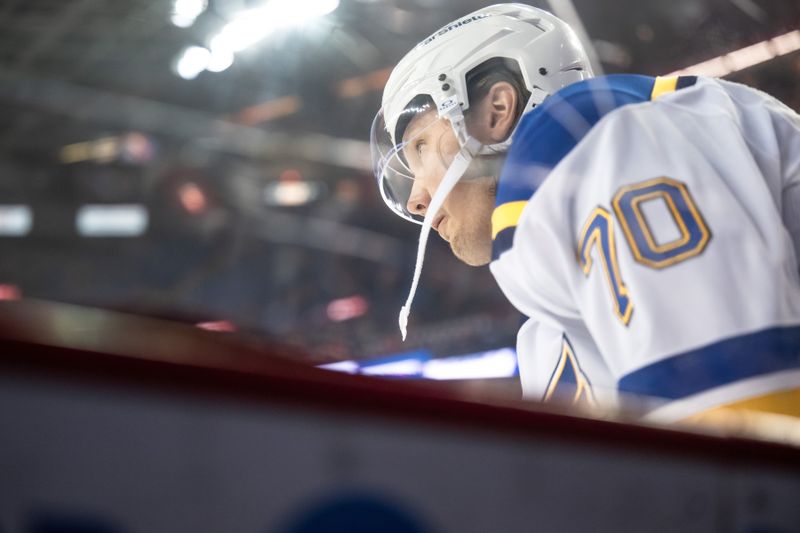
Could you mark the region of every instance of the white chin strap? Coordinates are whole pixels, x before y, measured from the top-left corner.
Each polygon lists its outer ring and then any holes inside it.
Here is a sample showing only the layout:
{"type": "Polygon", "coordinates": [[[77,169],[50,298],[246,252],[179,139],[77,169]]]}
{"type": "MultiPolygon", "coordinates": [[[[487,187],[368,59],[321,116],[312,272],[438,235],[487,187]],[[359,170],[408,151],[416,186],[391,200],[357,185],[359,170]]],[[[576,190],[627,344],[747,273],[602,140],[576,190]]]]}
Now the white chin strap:
{"type": "Polygon", "coordinates": [[[399,325],[404,342],[407,335],[407,325],[411,306],[418,284],[424,259],[427,242],[433,221],[447,196],[466,171],[475,155],[480,151],[482,144],[472,137],[468,137],[446,172],[426,211],[420,234],[415,269],[412,284],[406,301],[399,314],[399,325]]]}

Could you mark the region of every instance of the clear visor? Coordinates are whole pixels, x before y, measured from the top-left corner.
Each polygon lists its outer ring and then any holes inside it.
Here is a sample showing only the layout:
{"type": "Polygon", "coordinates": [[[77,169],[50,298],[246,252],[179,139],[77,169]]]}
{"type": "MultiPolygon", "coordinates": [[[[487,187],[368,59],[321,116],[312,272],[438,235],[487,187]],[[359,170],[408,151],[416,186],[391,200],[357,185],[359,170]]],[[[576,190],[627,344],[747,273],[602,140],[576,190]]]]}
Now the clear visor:
{"type": "Polygon", "coordinates": [[[406,107],[391,127],[386,121],[382,109],[373,121],[370,140],[373,169],[383,199],[390,208],[403,218],[421,224],[424,217],[409,211],[408,204],[416,179],[423,175],[432,180],[441,179],[460,148],[459,144],[449,120],[438,116],[433,100],[416,105],[414,101],[406,107]]]}

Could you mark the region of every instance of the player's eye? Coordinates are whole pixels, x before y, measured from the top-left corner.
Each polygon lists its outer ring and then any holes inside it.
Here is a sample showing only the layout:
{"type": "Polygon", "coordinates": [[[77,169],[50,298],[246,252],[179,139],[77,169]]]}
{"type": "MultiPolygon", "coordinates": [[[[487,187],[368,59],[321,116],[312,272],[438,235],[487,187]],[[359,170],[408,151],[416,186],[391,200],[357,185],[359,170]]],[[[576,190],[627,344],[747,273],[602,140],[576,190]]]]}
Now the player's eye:
{"type": "Polygon", "coordinates": [[[423,149],[425,145],[425,141],[419,140],[415,143],[414,147],[416,152],[418,156],[422,156],[423,149]]]}

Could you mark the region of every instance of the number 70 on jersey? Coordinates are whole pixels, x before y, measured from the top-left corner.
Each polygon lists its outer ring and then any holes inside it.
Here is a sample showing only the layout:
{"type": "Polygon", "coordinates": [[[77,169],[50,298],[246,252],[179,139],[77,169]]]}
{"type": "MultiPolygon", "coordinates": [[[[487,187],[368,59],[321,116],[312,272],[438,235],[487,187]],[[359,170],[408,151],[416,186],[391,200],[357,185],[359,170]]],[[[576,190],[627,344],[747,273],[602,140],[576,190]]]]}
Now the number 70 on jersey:
{"type": "MultiPolygon", "coordinates": [[[[677,264],[701,253],[709,242],[711,234],[685,184],[671,178],[661,177],[621,187],[611,201],[613,209],[635,261],[650,268],[661,269],[677,264]],[[678,232],[678,237],[667,242],[658,243],[654,234],[654,227],[649,226],[642,207],[648,202],[663,202],[678,232]]],[[[633,310],[633,301],[620,271],[614,232],[614,218],[609,210],[599,205],[591,213],[584,225],[578,239],[578,261],[587,277],[590,273],[594,263],[592,257],[593,252],[601,264],[611,293],[615,314],[623,324],[629,325],[633,310]]]]}

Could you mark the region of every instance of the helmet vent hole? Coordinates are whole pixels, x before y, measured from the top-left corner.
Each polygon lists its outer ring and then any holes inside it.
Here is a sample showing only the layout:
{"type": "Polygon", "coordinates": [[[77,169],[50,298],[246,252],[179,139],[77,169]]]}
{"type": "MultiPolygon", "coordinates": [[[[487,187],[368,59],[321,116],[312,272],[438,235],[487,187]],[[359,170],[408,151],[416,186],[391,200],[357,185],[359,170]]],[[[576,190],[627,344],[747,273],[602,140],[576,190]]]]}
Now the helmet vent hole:
{"type": "Polygon", "coordinates": [[[539,74],[544,76],[545,74],[546,76],[548,72],[546,68],[544,67],[540,67],[538,70],[539,74]]]}

